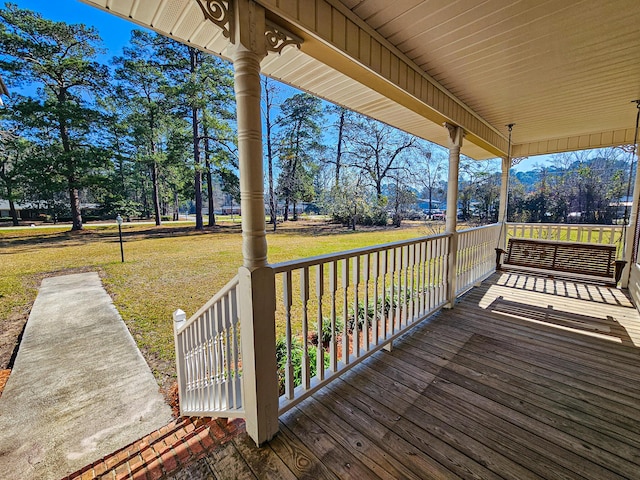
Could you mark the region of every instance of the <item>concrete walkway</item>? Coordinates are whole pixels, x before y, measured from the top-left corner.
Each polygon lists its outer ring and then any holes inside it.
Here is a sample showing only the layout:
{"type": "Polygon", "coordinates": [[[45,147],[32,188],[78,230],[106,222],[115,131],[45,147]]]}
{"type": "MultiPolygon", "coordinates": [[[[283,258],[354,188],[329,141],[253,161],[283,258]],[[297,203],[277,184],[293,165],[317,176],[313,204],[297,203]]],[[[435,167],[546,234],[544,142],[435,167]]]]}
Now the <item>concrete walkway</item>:
{"type": "Polygon", "coordinates": [[[0,400],[0,479],[20,479],[57,480],[167,424],[171,419],[171,413],[158,390],[158,386],[150,370],[96,273],[84,273],[44,279],[30,315],[12,372],[0,400]]]}

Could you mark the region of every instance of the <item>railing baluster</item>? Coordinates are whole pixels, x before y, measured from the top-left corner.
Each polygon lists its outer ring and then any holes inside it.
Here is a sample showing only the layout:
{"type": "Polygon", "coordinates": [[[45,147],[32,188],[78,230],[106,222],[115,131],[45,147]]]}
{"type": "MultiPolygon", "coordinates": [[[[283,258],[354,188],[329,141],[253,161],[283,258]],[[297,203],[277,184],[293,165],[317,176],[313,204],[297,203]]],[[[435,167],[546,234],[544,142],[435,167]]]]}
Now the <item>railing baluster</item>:
{"type": "Polygon", "coordinates": [[[380,252],[378,251],[373,253],[372,262],[372,274],[374,282],[374,287],[373,291],[374,295],[374,301],[373,310],[374,314],[372,322],[372,334],[371,332],[373,346],[377,346],[379,342],[379,333],[380,311],[379,293],[380,257],[380,252]]]}
{"type": "Polygon", "coordinates": [[[238,318],[238,306],[237,291],[235,288],[230,291],[231,301],[231,329],[233,368],[233,379],[232,383],[233,399],[232,408],[240,408],[242,405],[242,399],[240,370],[239,339],[237,324],[234,320],[238,318]]]}
{"type": "Polygon", "coordinates": [[[419,275],[419,290],[420,294],[419,303],[419,315],[421,316],[425,313],[426,309],[426,287],[427,289],[426,280],[426,241],[421,241],[419,245],[419,262],[420,266],[419,275]]]}
{"type": "Polygon", "coordinates": [[[383,341],[386,340],[388,333],[388,316],[392,300],[389,301],[389,309],[387,303],[387,299],[388,299],[386,282],[387,274],[387,260],[388,256],[387,254],[388,250],[379,251],[380,256],[379,260],[380,262],[380,273],[382,280],[382,302],[380,319],[381,325],[381,334],[383,341]]]}
{"type": "Polygon", "coordinates": [[[306,390],[310,387],[310,361],[308,351],[308,311],[309,289],[309,266],[302,269],[300,276],[300,296],[302,304],[302,364],[301,366],[302,384],[306,390]]]}
{"type": "Polygon", "coordinates": [[[426,306],[427,310],[431,310],[435,302],[435,290],[433,281],[434,277],[434,263],[435,259],[434,252],[434,247],[435,241],[429,241],[426,245],[427,249],[427,291],[426,306]]]}
{"type": "Polygon", "coordinates": [[[221,303],[216,303],[203,314],[202,319],[204,323],[208,324],[209,332],[207,335],[208,359],[210,365],[208,368],[210,380],[209,382],[210,386],[209,390],[212,398],[208,402],[208,408],[212,410],[219,408],[220,386],[217,369],[219,360],[218,347],[218,321],[219,315],[218,310],[221,303]]]}
{"type": "Polygon", "coordinates": [[[318,302],[317,311],[317,334],[316,367],[317,376],[322,380],[324,379],[324,357],[323,334],[323,307],[322,309],[324,290],[324,264],[317,264],[316,277],[316,294],[318,302]]]}
{"type": "Polygon", "coordinates": [[[229,295],[225,295],[225,314],[221,324],[221,328],[224,335],[224,346],[225,350],[224,355],[224,360],[222,365],[224,368],[224,379],[225,393],[224,395],[225,405],[229,405],[232,394],[231,375],[231,366],[230,362],[231,352],[230,322],[231,308],[231,299],[229,295]]]}
{"type": "Polygon", "coordinates": [[[223,346],[221,342],[224,334],[224,318],[228,313],[227,300],[229,296],[225,295],[221,299],[217,304],[213,312],[209,309],[209,325],[211,329],[209,342],[211,355],[210,356],[213,360],[210,368],[212,379],[211,377],[212,389],[215,393],[211,402],[211,409],[223,409],[223,399],[226,394],[223,379],[221,376],[222,363],[224,362],[224,356],[222,350],[223,346]]]}
{"type": "Polygon", "coordinates": [[[349,317],[348,298],[349,276],[349,266],[350,262],[348,257],[342,260],[342,277],[343,299],[343,315],[344,321],[343,344],[342,358],[345,365],[349,365],[349,352],[350,336],[348,331],[349,329],[349,317]]]}
{"type": "Polygon", "coordinates": [[[285,314],[286,326],[286,347],[287,355],[285,367],[285,392],[286,398],[290,400],[294,398],[294,378],[292,362],[292,336],[291,317],[292,295],[292,276],[291,271],[287,271],[283,277],[283,287],[285,314]]]}
{"type": "Polygon", "coordinates": [[[398,272],[397,280],[398,300],[398,308],[394,326],[394,331],[401,329],[403,315],[405,315],[406,305],[406,285],[403,284],[406,283],[404,272],[405,272],[406,262],[404,259],[404,251],[405,247],[400,247],[396,249],[396,268],[398,272]]]}
{"type": "MultiPolygon", "coordinates": [[[[331,329],[330,352],[330,367],[332,372],[337,372],[338,366],[337,338],[336,317],[336,292],[338,287],[337,274],[338,269],[336,261],[332,261],[329,265],[329,282],[331,298],[331,329]]],[[[344,335],[344,326],[343,331],[342,335],[344,335]]]]}
{"type": "MultiPolygon", "coordinates": [[[[359,338],[362,327],[360,325],[360,308],[359,293],[360,271],[360,256],[356,256],[353,260],[353,265],[352,265],[354,301],[354,323],[352,335],[353,354],[356,358],[360,357],[360,343],[359,338]]],[[[363,312],[363,316],[366,317],[366,312],[363,312]]]]}
{"type": "Polygon", "coordinates": [[[370,260],[369,254],[365,254],[363,257],[363,264],[362,277],[364,293],[364,324],[362,330],[362,346],[365,351],[370,351],[370,342],[369,337],[370,333],[369,310],[369,290],[370,260]]]}
{"type": "Polygon", "coordinates": [[[396,300],[396,275],[395,260],[396,256],[395,249],[391,249],[387,252],[389,252],[390,293],[390,306],[388,322],[387,332],[392,335],[395,331],[395,325],[396,307],[397,309],[396,300]]]}
{"type": "Polygon", "coordinates": [[[447,293],[446,290],[446,286],[448,262],[448,254],[450,239],[451,238],[447,236],[446,241],[442,240],[440,243],[440,252],[439,256],[440,268],[439,276],[440,280],[440,293],[441,297],[439,303],[443,303],[446,298],[447,293]]]}
{"type": "Polygon", "coordinates": [[[415,287],[415,255],[415,244],[413,244],[408,246],[409,266],[410,266],[409,281],[410,296],[409,301],[409,309],[407,317],[407,324],[411,322],[414,317],[415,313],[415,301],[416,297],[414,289],[415,287]]]}
{"type": "Polygon", "coordinates": [[[194,356],[196,364],[196,407],[198,411],[202,411],[202,397],[201,393],[202,387],[202,372],[201,349],[201,343],[199,340],[200,328],[200,324],[196,324],[192,330],[193,334],[193,342],[195,346],[194,351],[194,356]]]}

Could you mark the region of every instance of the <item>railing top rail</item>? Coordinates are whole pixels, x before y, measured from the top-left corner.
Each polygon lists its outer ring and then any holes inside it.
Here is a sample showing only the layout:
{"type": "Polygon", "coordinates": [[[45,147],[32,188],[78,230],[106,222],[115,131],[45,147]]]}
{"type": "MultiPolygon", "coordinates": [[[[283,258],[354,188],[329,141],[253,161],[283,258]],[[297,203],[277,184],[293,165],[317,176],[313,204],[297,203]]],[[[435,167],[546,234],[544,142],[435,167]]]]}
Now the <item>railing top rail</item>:
{"type": "Polygon", "coordinates": [[[208,301],[182,325],[177,329],[176,334],[178,334],[181,332],[194,322],[203,314],[232,289],[236,287],[240,282],[237,274],[208,301]]]}
{"type": "Polygon", "coordinates": [[[622,229],[624,225],[610,224],[590,224],[568,223],[553,223],[531,222],[505,222],[509,226],[529,226],[552,227],[572,227],[593,228],[622,229]]]}
{"type": "Polygon", "coordinates": [[[502,223],[491,223],[493,224],[484,225],[463,230],[456,232],[460,235],[461,234],[468,233],[485,229],[500,227],[502,223]]]}
{"type": "Polygon", "coordinates": [[[407,240],[402,240],[374,246],[355,249],[334,253],[283,262],[271,265],[275,273],[280,273],[292,270],[349,258],[360,255],[369,254],[386,250],[405,246],[421,242],[422,241],[450,237],[452,234],[438,234],[436,235],[425,236],[407,240]]]}

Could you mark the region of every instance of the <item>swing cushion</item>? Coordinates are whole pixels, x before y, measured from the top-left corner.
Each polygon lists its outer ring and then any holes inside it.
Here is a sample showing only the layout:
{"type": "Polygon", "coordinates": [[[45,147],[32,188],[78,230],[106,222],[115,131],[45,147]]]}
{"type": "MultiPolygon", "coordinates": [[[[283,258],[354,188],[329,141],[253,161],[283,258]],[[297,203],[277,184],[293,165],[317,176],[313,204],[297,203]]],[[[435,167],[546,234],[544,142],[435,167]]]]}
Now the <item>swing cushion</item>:
{"type": "Polygon", "coordinates": [[[504,265],[514,266],[595,277],[607,280],[612,283],[617,283],[622,269],[618,267],[621,262],[616,262],[616,246],[597,244],[511,238],[508,242],[508,246],[504,260],[504,265]]]}

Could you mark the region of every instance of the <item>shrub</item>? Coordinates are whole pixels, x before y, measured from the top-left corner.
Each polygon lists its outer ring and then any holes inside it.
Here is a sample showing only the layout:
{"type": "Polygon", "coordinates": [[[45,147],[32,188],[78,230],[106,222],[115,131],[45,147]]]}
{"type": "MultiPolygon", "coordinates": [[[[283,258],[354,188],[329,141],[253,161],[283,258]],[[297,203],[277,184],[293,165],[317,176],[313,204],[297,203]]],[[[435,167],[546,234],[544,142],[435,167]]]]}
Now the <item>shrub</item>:
{"type": "MultiPolygon", "coordinates": [[[[284,394],[285,390],[287,353],[287,348],[286,337],[282,336],[276,340],[276,357],[278,369],[277,373],[278,377],[280,395],[284,394]]],[[[302,384],[302,366],[303,348],[301,340],[297,337],[292,337],[291,360],[293,371],[293,377],[294,388],[302,384]]],[[[310,376],[313,377],[317,374],[317,348],[309,344],[308,352],[310,367],[310,376]]],[[[325,368],[329,368],[330,360],[327,354],[324,359],[325,368]]]]}

